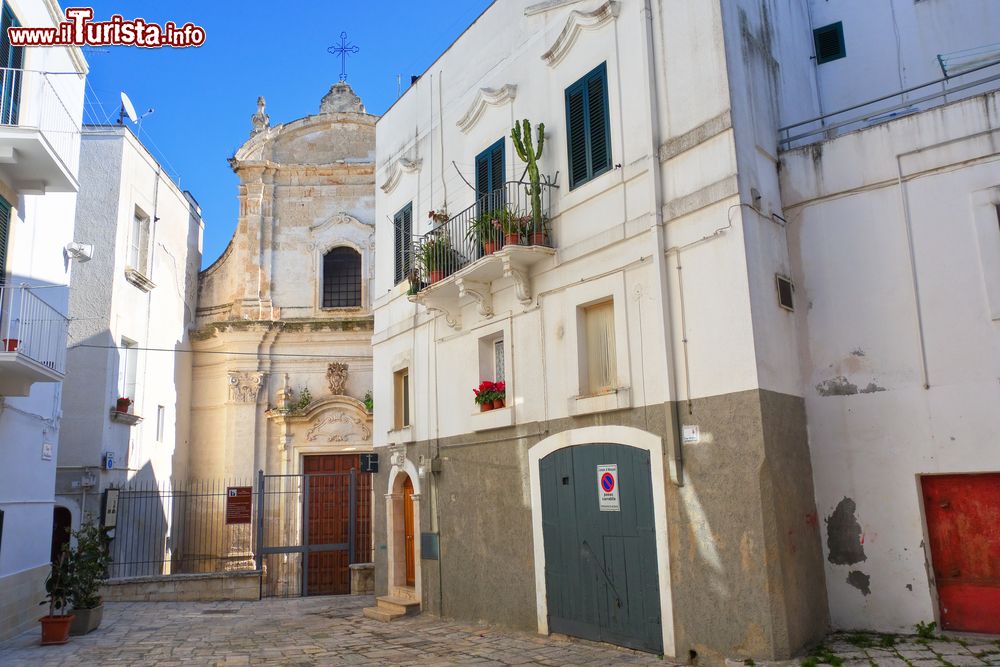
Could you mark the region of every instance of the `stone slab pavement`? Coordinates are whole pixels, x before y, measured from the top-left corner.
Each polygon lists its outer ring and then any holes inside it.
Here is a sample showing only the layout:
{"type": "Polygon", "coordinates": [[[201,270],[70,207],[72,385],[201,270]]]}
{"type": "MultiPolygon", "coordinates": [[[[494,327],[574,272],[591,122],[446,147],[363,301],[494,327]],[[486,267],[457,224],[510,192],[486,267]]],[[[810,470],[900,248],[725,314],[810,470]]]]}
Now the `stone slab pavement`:
{"type": "Polygon", "coordinates": [[[443,667],[451,665],[618,665],[669,664],[656,656],[580,640],[551,637],[445,621],[425,614],[385,624],[362,617],[361,608],[375,605],[372,596],[269,599],[257,602],[167,602],[107,603],[101,628],[86,636],[73,638],[66,646],[38,646],[39,631],[37,627],[0,645],[0,664],[4,667],[92,666],[229,667],[235,666],[420,665],[443,667]]]}

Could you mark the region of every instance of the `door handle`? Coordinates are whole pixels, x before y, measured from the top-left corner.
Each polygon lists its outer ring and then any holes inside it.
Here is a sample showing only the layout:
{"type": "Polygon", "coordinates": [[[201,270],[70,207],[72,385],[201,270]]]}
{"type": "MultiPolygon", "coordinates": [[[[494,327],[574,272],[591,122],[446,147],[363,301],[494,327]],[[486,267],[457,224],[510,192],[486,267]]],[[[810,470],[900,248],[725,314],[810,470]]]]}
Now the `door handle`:
{"type": "Polygon", "coordinates": [[[939,504],[939,505],[942,509],[946,509],[950,508],[950,501],[948,500],[942,500],[939,504]]]}

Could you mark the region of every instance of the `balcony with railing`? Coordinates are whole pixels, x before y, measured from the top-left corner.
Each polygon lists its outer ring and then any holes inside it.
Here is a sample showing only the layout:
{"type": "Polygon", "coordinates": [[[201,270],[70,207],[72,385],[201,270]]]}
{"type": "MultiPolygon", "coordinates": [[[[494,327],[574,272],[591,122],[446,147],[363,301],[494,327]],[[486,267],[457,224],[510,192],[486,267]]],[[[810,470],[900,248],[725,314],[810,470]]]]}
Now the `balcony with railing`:
{"type": "Polygon", "coordinates": [[[0,396],[27,396],[32,385],[37,382],[61,382],[65,375],[68,320],[66,316],[47,303],[29,287],[0,286],[0,396]]]}
{"type": "Polygon", "coordinates": [[[11,68],[0,68],[0,178],[25,193],[38,194],[46,192],[74,192],[78,190],[77,176],[79,155],[80,124],[65,102],[67,94],[60,94],[59,87],[68,88],[75,74],[58,74],[11,68]]]}
{"type": "Polygon", "coordinates": [[[434,226],[430,231],[415,240],[414,261],[409,273],[410,300],[444,314],[449,326],[461,328],[460,309],[465,303],[476,302],[480,315],[493,316],[492,283],[500,278],[512,278],[518,300],[529,305],[533,299],[530,276],[532,266],[554,255],[550,232],[550,201],[555,185],[545,182],[540,184],[539,192],[533,195],[531,183],[513,181],[490,193],[479,196],[474,204],[434,226]]]}

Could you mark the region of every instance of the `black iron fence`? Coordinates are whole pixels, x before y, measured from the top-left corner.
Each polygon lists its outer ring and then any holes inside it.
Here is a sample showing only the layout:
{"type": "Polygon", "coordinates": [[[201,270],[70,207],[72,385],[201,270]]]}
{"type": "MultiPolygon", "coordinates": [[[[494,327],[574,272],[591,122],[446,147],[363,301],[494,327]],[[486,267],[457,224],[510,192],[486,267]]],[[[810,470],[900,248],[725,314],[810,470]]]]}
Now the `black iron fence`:
{"type": "Polygon", "coordinates": [[[133,481],[118,490],[117,522],[111,544],[112,563],[109,573],[110,578],[255,570],[252,515],[235,516],[231,508],[227,523],[227,503],[231,494],[239,494],[250,507],[254,507],[255,493],[252,481],[234,479],[193,482],[177,482],[163,483],[133,481]]]}
{"type": "Polygon", "coordinates": [[[450,275],[479,259],[510,245],[551,246],[550,225],[550,203],[553,184],[540,182],[539,192],[533,193],[531,183],[510,181],[505,183],[503,187],[478,197],[474,204],[435,226],[427,233],[415,239],[414,264],[410,273],[411,289],[421,289],[450,275]]]}

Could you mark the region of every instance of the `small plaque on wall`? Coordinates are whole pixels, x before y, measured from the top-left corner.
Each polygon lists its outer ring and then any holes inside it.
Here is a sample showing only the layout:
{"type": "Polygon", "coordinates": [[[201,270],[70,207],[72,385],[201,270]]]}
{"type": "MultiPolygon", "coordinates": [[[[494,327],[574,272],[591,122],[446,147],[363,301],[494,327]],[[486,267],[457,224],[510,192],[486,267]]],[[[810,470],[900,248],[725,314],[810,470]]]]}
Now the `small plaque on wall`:
{"type": "Polygon", "coordinates": [[[439,536],[437,533],[423,532],[421,535],[421,560],[439,560],[439,536]]]}

